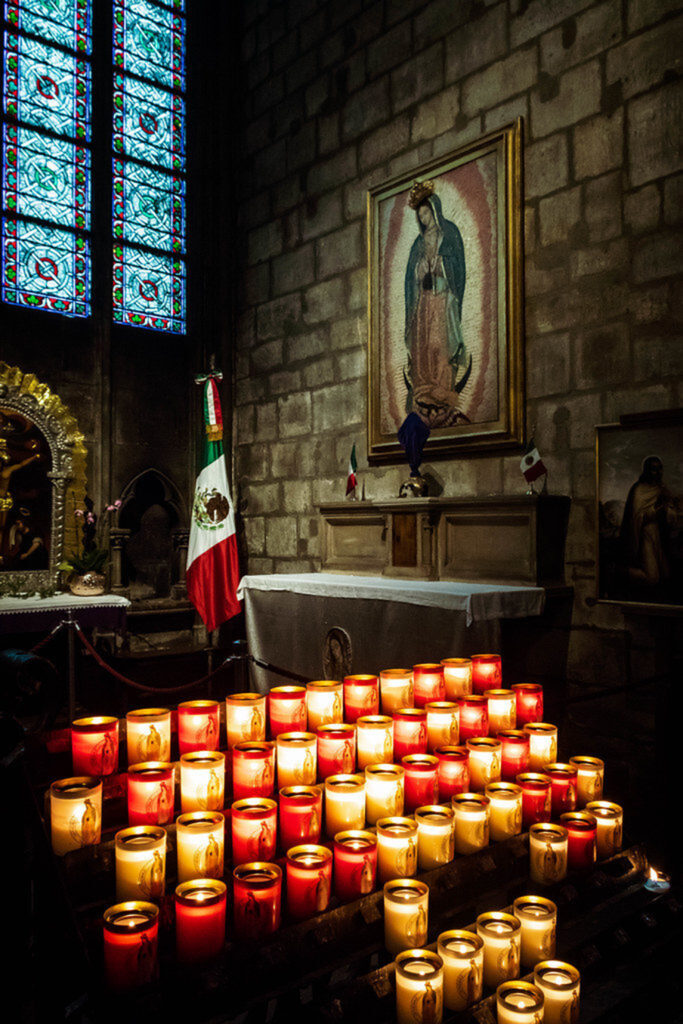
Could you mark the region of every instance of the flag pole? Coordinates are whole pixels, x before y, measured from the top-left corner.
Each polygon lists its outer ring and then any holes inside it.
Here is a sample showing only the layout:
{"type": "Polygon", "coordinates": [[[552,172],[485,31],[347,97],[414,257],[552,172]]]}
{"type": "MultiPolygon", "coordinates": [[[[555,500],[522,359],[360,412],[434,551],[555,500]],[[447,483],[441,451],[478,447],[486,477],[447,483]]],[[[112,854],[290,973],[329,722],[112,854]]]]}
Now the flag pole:
{"type": "MultiPolygon", "coordinates": [[[[222,370],[216,369],[215,362],[215,353],[211,353],[209,360],[209,369],[206,373],[195,375],[194,380],[195,385],[203,385],[211,378],[220,383],[223,379],[222,370]]],[[[217,649],[214,643],[214,639],[216,630],[207,630],[207,645],[204,650],[207,657],[207,674],[213,673],[214,653],[217,649]]],[[[209,686],[210,696],[213,682],[211,679],[209,686]]]]}

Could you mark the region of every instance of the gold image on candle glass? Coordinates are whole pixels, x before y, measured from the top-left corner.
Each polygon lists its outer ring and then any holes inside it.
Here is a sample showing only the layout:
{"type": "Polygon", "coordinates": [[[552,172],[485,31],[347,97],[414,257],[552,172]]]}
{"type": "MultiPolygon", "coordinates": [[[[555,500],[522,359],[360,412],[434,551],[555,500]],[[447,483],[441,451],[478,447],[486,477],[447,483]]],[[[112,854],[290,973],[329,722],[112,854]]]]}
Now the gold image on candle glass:
{"type": "Polygon", "coordinates": [[[557,727],[549,723],[534,722],[525,724],[523,731],[528,733],[530,742],[529,749],[529,761],[528,770],[532,772],[542,772],[545,766],[557,760],[557,727]]]}
{"type": "Polygon", "coordinates": [[[356,724],[357,763],[359,769],[363,769],[370,765],[381,763],[393,763],[393,718],[383,715],[369,715],[358,718],[356,724]]]}
{"type": "Polygon", "coordinates": [[[451,701],[435,701],[425,704],[427,718],[428,750],[433,753],[437,746],[447,745],[457,745],[459,740],[459,718],[458,705],[451,701]]]}
{"type": "Polygon", "coordinates": [[[265,696],[250,692],[231,694],[225,698],[227,743],[230,750],[239,742],[256,741],[263,741],[266,737],[266,719],[265,715],[266,701],[265,696]]]}
{"type": "Polygon", "coordinates": [[[450,658],[441,660],[444,671],[444,678],[446,694],[446,699],[454,701],[459,697],[468,695],[472,693],[472,661],[468,658],[450,658]]]}
{"type": "Polygon", "coordinates": [[[295,785],[312,785],[316,782],[317,770],[317,739],[313,733],[305,732],[288,732],[279,734],[276,739],[276,748],[278,783],[279,788],[295,785]]]}
{"type": "Polygon", "coordinates": [[[483,985],[483,941],[473,932],[465,930],[450,930],[440,934],[437,941],[437,951],[444,964],[444,1004],[449,1010],[460,1011],[481,1000],[483,985]]]}
{"type": "Polygon", "coordinates": [[[541,1024],[544,1019],[544,999],[543,992],[536,986],[528,982],[520,981],[508,981],[499,985],[496,993],[497,1015],[498,1024],[541,1024]]]}
{"type": "Polygon", "coordinates": [[[522,787],[513,783],[501,782],[495,782],[486,786],[485,795],[490,799],[490,817],[489,821],[490,839],[495,842],[499,842],[521,833],[522,829],[522,787]]]}
{"type": "Polygon", "coordinates": [[[544,1024],[576,1024],[579,1019],[580,973],[573,965],[557,960],[548,960],[537,964],[534,970],[534,982],[544,994],[544,1024]]]}
{"type": "Polygon", "coordinates": [[[225,822],[223,814],[219,812],[198,811],[181,814],[176,820],[177,872],[179,882],[201,877],[221,878],[224,872],[224,844],[225,822]]]}
{"type": "Polygon", "coordinates": [[[396,1004],[397,1008],[396,1019],[398,1024],[438,1024],[442,1021],[443,1011],[444,970],[442,959],[435,953],[428,950],[410,949],[399,953],[395,960],[396,1004]]]}
{"type": "Polygon", "coordinates": [[[555,957],[557,908],[553,902],[540,896],[530,895],[517,898],[513,904],[513,913],[521,922],[521,965],[531,968],[540,961],[555,957]]]}
{"type": "Polygon", "coordinates": [[[171,711],[164,708],[151,708],[128,712],[126,719],[128,765],[148,761],[161,761],[166,762],[170,761],[171,739],[171,711]]]}
{"type": "Polygon", "coordinates": [[[424,805],[416,809],[415,816],[418,827],[418,865],[420,871],[430,870],[443,864],[450,862],[454,856],[454,813],[450,807],[438,805],[424,805]]]}
{"type": "Polygon", "coordinates": [[[218,751],[196,751],[181,755],[180,762],[180,774],[181,808],[183,812],[199,810],[221,810],[224,805],[225,771],[225,755],[218,751]]]}
{"type": "Polygon", "coordinates": [[[409,878],[397,878],[384,883],[384,906],[385,946],[388,951],[396,954],[403,950],[425,945],[427,941],[428,923],[428,905],[429,889],[425,883],[409,878]]]}
{"type": "Polygon", "coordinates": [[[521,928],[519,919],[512,915],[501,911],[491,911],[478,916],[476,922],[477,933],[484,943],[484,982],[487,987],[494,988],[505,981],[518,978],[520,967],[521,939],[521,928]]]}
{"type": "Polygon", "coordinates": [[[380,818],[403,815],[404,805],[404,786],[405,770],[399,765],[379,763],[368,766],[365,770],[366,820],[369,825],[374,825],[380,818]]]}
{"type": "Polygon", "coordinates": [[[488,689],[485,695],[487,699],[489,723],[489,736],[495,736],[501,731],[515,728],[516,722],[516,695],[512,690],[504,689],[488,689]]]}
{"type": "Polygon", "coordinates": [[[402,708],[412,708],[414,702],[413,679],[412,669],[385,669],[380,672],[381,709],[383,714],[391,715],[395,711],[402,708]]]}
{"type": "Polygon", "coordinates": [[[604,780],[604,763],[600,758],[584,755],[578,755],[570,758],[568,762],[577,769],[577,794],[576,809],[584,808],[587,803],[602,799],[604,780]]]}
{"type": "Polygon", "coordinates": [[[317,680],[306,683],[306,703],[308,730],[315,733],[317,729],[324,725],[343,722],[343,685],[341,681],[329,680],[317,680]]]}
{"type": "Polygon", "coordinates": [[[100,842],[102,815],[102,781],[96,778],[83,776],[64,779],[52,783],[50,787],[50,803],[52,847],[55,854],[63,855],[70,851],[100,842]]]}
{"type": "Polygon", "coordinates": [[[393,816],[378,820],[376,824],[378,851],[378,877],[381,883],[393,878],[413,876],[417,870],[417,822],[412,818],[393,816]]]}
{"type": "Polygon", "coordinates": [[[596,842],[598,860],[611,856],[621,849],[623,838],[623,808],[618,804],[602,800],[590,801],[584,809],[595,817],[597,824],[597,833],[596,842]]]}
{"type": "Polygon", "coordinates": [[[483,791],[489,783],[500,780],[502,763],[502,746],[499,740],[487,737],[477,737],[467,740],[468,756],[468,764],[470,775],[470,788],[474,791],[483,791]]]}
{"type": "Polygon", "coordinates": [[[568,833],[565,827],[543,822],[530,825],[529,834],[530,878],[535,882],[544,885],[552,884],[563,879],[567,873],[568,851],[568,833]]]}
{"type": "Polygon", "coordinates": [[[325,779],[325,819],[327,836],[332,839],[337,832],[353,829],[363,829],[365,825],[365,781],[363,776],[352,774],[338,774],[325,779]]]}
{"type": "Polygon", "coordinates": [[[134,826],[118,831],[115,836],[116,896],[118,901],[141,899],[157,901],[162,900],[165,890],[166,858],[166,831],[158,826],[134,826]]]}
{"type": "Polygon", "coordinates": [[[470,854],[489,845],[489,828],[490,806],[489,798],[484,795],[475,793],[461,793],[453,796],[451,801],[454,814],[454,827],[455,851],[460,854],[470,854]]]}

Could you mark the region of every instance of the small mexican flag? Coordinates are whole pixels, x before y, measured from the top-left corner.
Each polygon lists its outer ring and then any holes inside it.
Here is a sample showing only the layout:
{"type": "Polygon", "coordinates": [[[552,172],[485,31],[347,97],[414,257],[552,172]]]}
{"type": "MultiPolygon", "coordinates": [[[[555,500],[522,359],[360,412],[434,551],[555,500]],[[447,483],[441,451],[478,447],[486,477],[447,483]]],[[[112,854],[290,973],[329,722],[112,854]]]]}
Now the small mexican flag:
{"type": "Polygon", "coordinates": [[[347,496],[354,491],[357,485],[357,479],[356,475],[357,465],[355,444],[354,444],[350,455],[346,491],[347,496]]]}
{"type": "Polygon", "coordinates": [[[239,578],[239,572],[234,511],[229,491],[223,446],[223,423],[217,386],[214,377],[207,379],[204,395],[204,417],[207,437],[204,451],[203,466],[197,478],[193,503],[186,575],[188,595],[209,631],[240,612],[240,604],[236,595],[239,578]]]}
{"type": "Polygon", "coordinates": [[[531,483],[539,477],[547,473],[547,469],[544,464],[532,438],[530,440],[520,463],[520,468],[527,482],[531,483]]]}

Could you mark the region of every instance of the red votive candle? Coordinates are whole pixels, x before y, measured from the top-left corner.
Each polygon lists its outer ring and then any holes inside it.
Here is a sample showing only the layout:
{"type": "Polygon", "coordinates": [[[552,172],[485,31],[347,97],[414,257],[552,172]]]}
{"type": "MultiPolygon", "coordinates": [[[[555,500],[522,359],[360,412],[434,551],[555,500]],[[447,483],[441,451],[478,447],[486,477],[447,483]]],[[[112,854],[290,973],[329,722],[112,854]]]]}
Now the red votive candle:
{"type": "Polygon", "coordinates": [[[202,750],[216,751],[219,746],[220,713],[218,702],[209,700],[194,700],[179,704],[177,710],[178,748],[180,754],[202,750]]]}
{"type": "Polygon", "coordinates": [[[280,849],[285,853],[290,847],[306,843],[319,843],[322,824],[322,788],[310,786],[292,786],[281,789],[279,793],[279,813],[280,849]]]}
{"type": "Polygon", "coordinates": [[[438,775],[439,802],[449,802],[452,796],[461,792],[468,792],[470,787],[468,762],[469,754],[467,748],[463,746],[444,746],[436,747],[434,753],[438,760],[437,776],[438,775]]]}
{"type": "Polygon", "coordinates": [[[237,800],[251,796],[267,797],[273,795],[275,775],[275,743],[268,741],[247,742],[235,744],[232,753],[232,766],[233,798],[237,800]]]}
{"type": "Polygon", "coordinates": [[[551,793],[552,781],[549,776],[540,773],[524,772],[517,776],[515,782],[522,787],[522,803],[523,825],[524,830],[528,830],[531,825],[541,822],[549,822],[551,818],[551,793]]]}
{"type": "Polygon", "coordinates": [[[320,727],[317,732],[317,758],[318,780],[323,781],[332,774],[351,773],[355,770],[356,762],[356,726],[351,724],[337,723],[320,727]]]}
{"type": "Polygon", "coordinates": [[[357,899],[373,891],[375,887],[377,864],[377,838],[373,833],[362,830],[346,830],[336,834],[334,838],[334,881],[335,893],[339,899],[345,902],[357,899]]]}
{"type": "Polygon", "coordinates": [[[127,774],[127,788],[128,820],[130,825],[163,825],[172,821],[174,808],[174,770],[172,764],[161,762],[144,762],[129,767],[127,774]]]}
{"type": "Polygon", "coordinates": [[[516,707],[517,727],[522,729],[525,724],[533,722],[539,722],[543,720],[544,703],[543,698],[543,688],[540,684],[528,683],[512,684],[512,689],[516,697],[516,707]]]}
{"type": "Polygon", "coordinates": [[[544,766],[543,773],[551,778],[551,814],[553,820],[557,820],[564,813],[576,810],[577,790],[577,769],[570,764],[555,762],[544,766]]]}
{"type": "Polygon", "coordinates": [[[597,821],[594,815],[584,811],[564,813],[560,817],[560,824],[568,831],[568,870],[579,870],[591,867],[595,864],[597,856],[597,821]]]}
{"type": "Polygon", "coordinates": [[[286,856],[287,898],[288,913],[295,919],[304,919],[320,913],[327,909],[331,895],[333,854],[331,850],[323,846],[311,844],[304,844],[289,849],[286,856]]]}
{"type": "Polygon", "coordinates": [[[142,901],[127,901],[114,905],[106,910],[103,917],[103,927],[105,974],[108,987],[119,992],[138,988],[155,980],[158,974],[158,908],[154,904],[142,901]]]}
{"type": "Polygon", "coordinates": [[[444,701],[446,692],[443,665],[434,663],[424,663],[413,666],[414,692],[414,706],[421,709],[428,703],[436,701],[444,701]]]}
{"type": "Polygon", "coordinates": [[[216,879],[192,879],[179,884],[175,890],[176,952],[178,960],[185,963],[203,961],[214,957],[222,950],[225,940],[226,910],[226,897],[227,889],[225,883],[216,879]]]}
{"type": "Polygon", "coordinates": [[[233,864],[237,865],[250,861],[271,861],[275,856],[277,833],[277,804],[274,800],[263,797],[251,797],[238,800],[233,803],[231,811],[233,864]]]}
{"type": "Polygon", "coordinates": [[[500,654],[477,654],[472,656],[473,691],[480,694],[491,688],[502,688],[502,666],[500,654]]]}
{"type": "Polygon", "coordinates": [[[439,762],[437,757],[429,754],[410,754],[403,757],[401,762],[405,772],[405,791],[404,810],[406,814],[413,813],[417,807],[429,804],[435,804],[438,800],[439,792],[438,769],[439,762]]]}
{"type": "Polygon", "coordinates": [[[506,689],[488,689],[484,695],[486,697],[489,722],[489,735],[495,737],[500,731],[516,728],[516,700],[514,691],[506,689]]]}
{"type": "Polygon", "coordinates": [[[398,710],[393,713],[394,745],[394,758],[396,762],[409,754],[427,753],[428,744],[427,715],[426,709],[408,708],[398,710]]]}
{"type": "Polygon", "coordinates": [[[459,738],[462,743],[468,739],[488,736],[489,731],[488,710],[488,704],[485,696],[478,694],[473,694],[458,699],[460,723],[459,738]]]}
{"type": "Polygon", "coordinates": [[[509,729],[499,732],[497,737],[501,744],[501,777],[503,781],[514,782],[518,774],[526,772],[529,766],[529,734],[520,729],[509,729]]]}
{"type": "Polygon", "coordinates": [[[119,751],[119,723],[117,718],[101,716],[78,719],[72,723],[71,732],[72,758],[74,775],[101,776],[113,774],[118,769],[119,751]]]}
{"type": "Polygon", "coordinates": [[[243,939],[258,940],[276,931],[280,927],[281,908],[282,871],[278,865],[265,862],[252,862],[239,865],[233,869],[234,923],[236,936],[243,939]]]}
{"type": "Polygon", "coordinates": [[[302,686],[282,686],[271,689],[268,695],[268,706],[270,737],[274,740],[279,734],[294,731],[305,731],[307,722],[306,699],[306,688],[302,686]]]}
{"type": "Polygon", "coordinates": [[[345,721],[354,724],[359,717],[369,715],[378,715],[380,705],[378,676],[365,674],[345,676],[343,683],[345,721]]]}

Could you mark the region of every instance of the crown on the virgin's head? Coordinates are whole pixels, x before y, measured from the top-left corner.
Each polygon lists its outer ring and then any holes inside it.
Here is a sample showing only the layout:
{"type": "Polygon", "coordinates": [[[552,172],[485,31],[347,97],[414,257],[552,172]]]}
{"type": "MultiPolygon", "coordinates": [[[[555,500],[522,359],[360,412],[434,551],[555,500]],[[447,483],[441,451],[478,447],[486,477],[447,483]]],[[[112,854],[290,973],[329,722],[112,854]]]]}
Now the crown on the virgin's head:
{"type": "Polygon", "coordinates": [[[408,203],[411,208],[416,209],[426,200],[432,196],[435,190],[435,186],[433,181],[428,180],[421,182],[415,182],[410,191],[408,203]]]}

